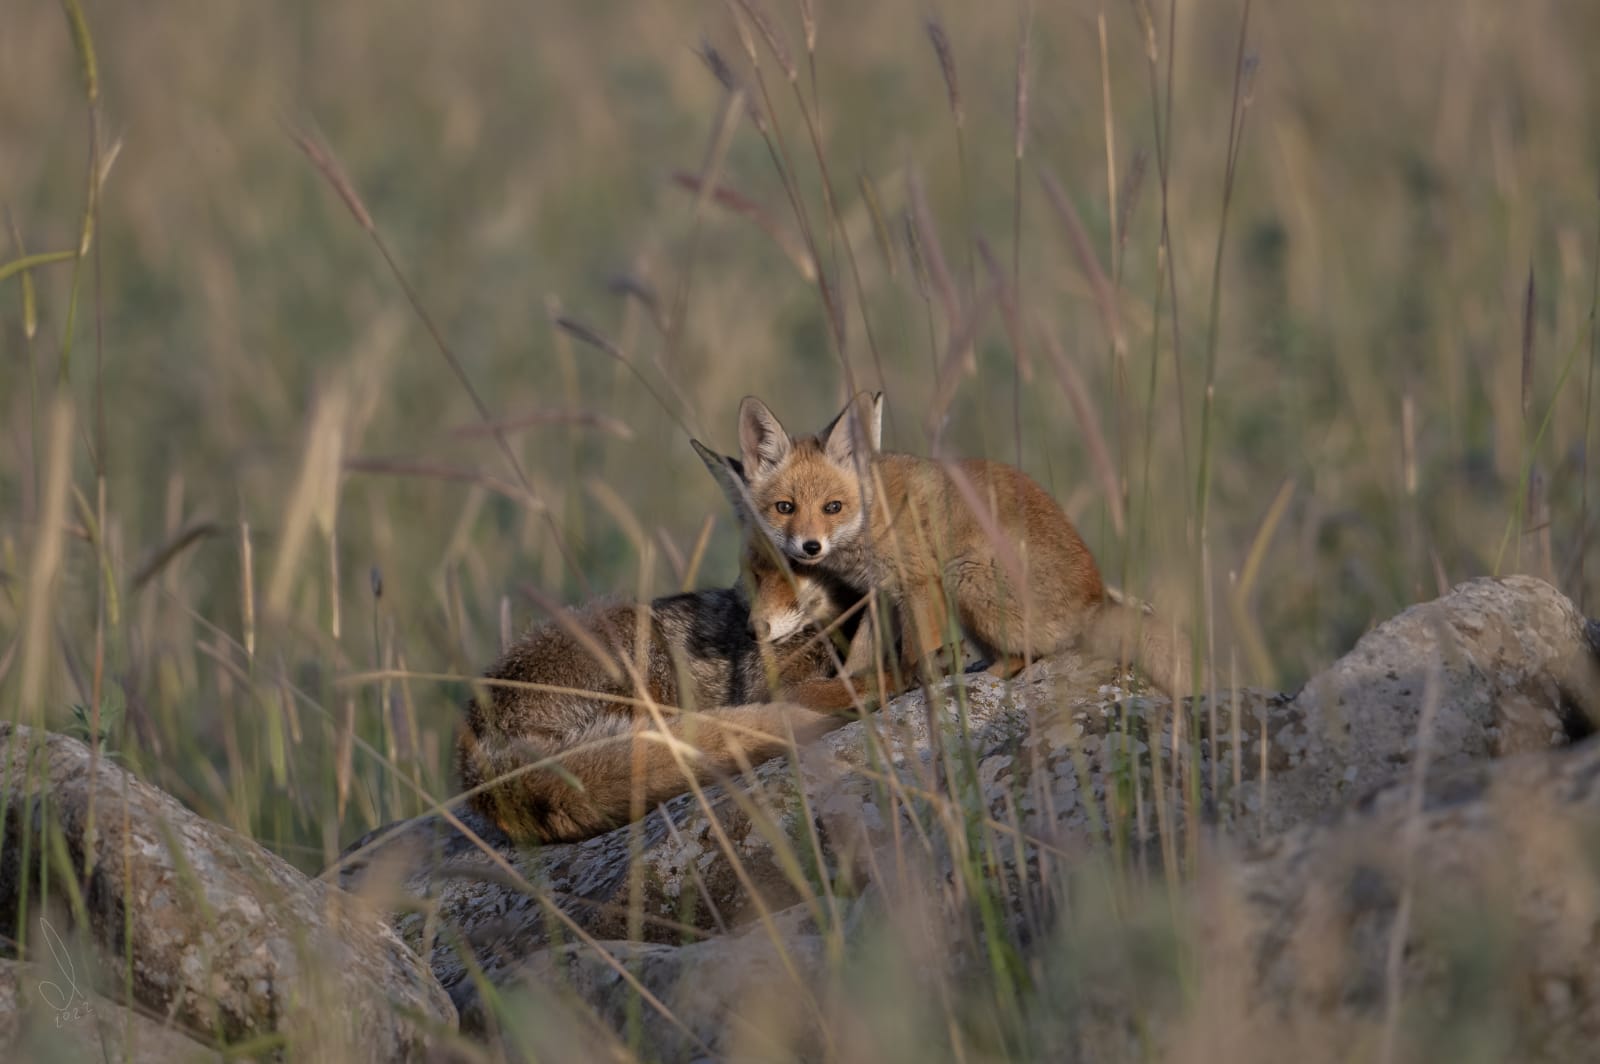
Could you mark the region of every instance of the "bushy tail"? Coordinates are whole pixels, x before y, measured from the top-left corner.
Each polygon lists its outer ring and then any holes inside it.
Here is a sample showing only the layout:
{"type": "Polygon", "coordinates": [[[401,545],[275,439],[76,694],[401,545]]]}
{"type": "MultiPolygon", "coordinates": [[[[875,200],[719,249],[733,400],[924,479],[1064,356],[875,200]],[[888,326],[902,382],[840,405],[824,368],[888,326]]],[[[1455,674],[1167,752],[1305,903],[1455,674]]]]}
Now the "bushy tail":
{"type": "Polygon", "coordinates": [[[1122,663],[1131,663],[1174,700],[1192,695],[1192,649],[1188,637],[1171,621],[1157,615],[1149,605],[1108,587],[1106,600],[1102,603],[1085,634],[1084,649],[1095,656],[1122,663]]]}
{"type": "Polygon", "coordinates": [[[468,805],[495,823],[511,837],[524,841],[554,841],[550,821],[551,780],[549,771],[510,775],[539,758],[538,752],[511,744],[503,735],[481,736],[464,727],[457,734],[456,761],[458,777],[464,790],[473,790],[484,784],[509,776],[505,781],[476,792],[468,801],[468,805]]]}
{"type": "Polygon", "coordinates": [[[821,713],[795,703],[775,702],[716,707],[690,714],[673,714],[665,720],[669,741],[645,723],[617,717],[613,729],[591,728],[567,746],[541,749],[502,735],[481,738],[466,727],[458,736],[457,767],[464,790],[510,776],[469,798],[470,804],[513,838],[526,841],[565,842],[587,838],[627,822],[639,801],[646,810],[692,789],[690,775],[701,784],[739,773],[747,765],[756,765],[791,749],[790,736],[803,745],[854,719],[850,712],[821,713]],[[560,764],[528,771],[528,767],[552,754],[560,754],[560,764]]]}

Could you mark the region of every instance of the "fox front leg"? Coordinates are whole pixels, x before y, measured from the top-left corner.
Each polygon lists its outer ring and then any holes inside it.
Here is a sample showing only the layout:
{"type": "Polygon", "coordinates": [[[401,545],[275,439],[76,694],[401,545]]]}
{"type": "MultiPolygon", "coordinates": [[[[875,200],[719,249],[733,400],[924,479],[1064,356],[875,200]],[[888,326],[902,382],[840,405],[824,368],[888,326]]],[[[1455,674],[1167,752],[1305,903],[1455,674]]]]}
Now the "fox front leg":
{"type": "Polygon", "coordinates": [[[855,630],[842,669],[844,675],[862,675],[882,669],[893,668],[895,660],[894,653],[897,638],[898,612],[884,595],[872,593],[873,597],[855,630]]]}
{"type": "Polygon", "coordinates": [[[901,664],[906,676],[910,679],[931,657],[930,678],[936,678],[938,671],[948,671],[951,655],[947,648],[949,612],[942,587],[935,581],[905,586],[898,608],[901,648],[901,664]]]}

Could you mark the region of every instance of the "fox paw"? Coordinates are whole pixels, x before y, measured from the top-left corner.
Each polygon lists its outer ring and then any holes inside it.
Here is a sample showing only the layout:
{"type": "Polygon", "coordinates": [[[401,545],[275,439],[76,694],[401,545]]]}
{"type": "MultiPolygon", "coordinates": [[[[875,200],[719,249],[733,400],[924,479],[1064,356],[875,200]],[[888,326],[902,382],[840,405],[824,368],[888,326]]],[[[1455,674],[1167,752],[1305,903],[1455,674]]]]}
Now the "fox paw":
{"type": "Polygon", "coordinates": [[[935,679],[942,677],[961,673],[964,660],[960,650],[947,644],[941,646],[924,657],[920,664],[930,678],[935,679]]]}

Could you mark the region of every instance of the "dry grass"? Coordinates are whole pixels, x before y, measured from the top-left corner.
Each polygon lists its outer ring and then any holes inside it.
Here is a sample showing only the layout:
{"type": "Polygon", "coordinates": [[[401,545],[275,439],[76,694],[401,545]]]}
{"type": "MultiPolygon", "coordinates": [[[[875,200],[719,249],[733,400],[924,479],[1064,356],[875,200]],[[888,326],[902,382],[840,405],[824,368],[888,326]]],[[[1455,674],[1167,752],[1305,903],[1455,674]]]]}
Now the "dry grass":
{"type": "MultiPolygon", "coordinates": [[[[314,871],[332,861],[342,840],[453,794],[447,751],[467,681],[528,615],[506,595],[526,583],[554,601],[732,581],[734,532],[686,437],[731,450],[739,396],[766,395],[791,424],[819,423],[856,387],[887,391],[891,447],[1017,459],[1064,503],[1115,582],[1191,624],[1216,676],[1292,686],[1378,620],[1454,581],[1487,572],[1536,571],[1592,605],[1600,591],[1591,438],[1594,375],[1600,7],[1577,3],[1264,5],[1242,26],[1243,6],[1019,4],[1014,19],[959,5],[660,5],[203,4],[172,22],[123,4],[9,5],[0,16],[0,186],[10,237],[0,270],[0,695],[5,716],[65,728],[80,704],[135,768],[194,807],[314,871]]],[[[1047,989],[1091,985],[1098,971],[1032,972],[990,939],[979,969],[992,989],[944,1026],[886,989],[878,1023],[843,1019],[840,1038],[959,1059],[1050,1053],[1047,989]]],[[[1167,930],[1133,929],[1160,942],[1152,987],[1187,978],[1167,930]]],[[[966,864],[976,929],[985,929],[982,846],[966,864]]],[[[881,982],[906,982],[915,951],[885,947],[881,982]]],[[[1093,946],[1093,906],[1071,931],[1093,946]]]]}

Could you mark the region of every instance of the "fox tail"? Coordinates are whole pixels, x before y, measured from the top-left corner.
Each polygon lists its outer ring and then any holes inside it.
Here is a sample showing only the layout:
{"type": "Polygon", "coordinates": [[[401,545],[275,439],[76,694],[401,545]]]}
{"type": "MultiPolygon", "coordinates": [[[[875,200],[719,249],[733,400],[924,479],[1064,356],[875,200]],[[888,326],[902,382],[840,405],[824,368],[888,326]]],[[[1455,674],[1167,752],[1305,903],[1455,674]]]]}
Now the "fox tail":
{"type": "Polygon", "coordinates": [[[1121,663],[1131,663],[1174,700],[1193,694],[1192,648],[1188,637],[1172,622],[1157,615],[1151,606],[1107,587],[1107,597],[1100,607],[1085,636],[1085,649],[1093,655],[1121,663]]]}

